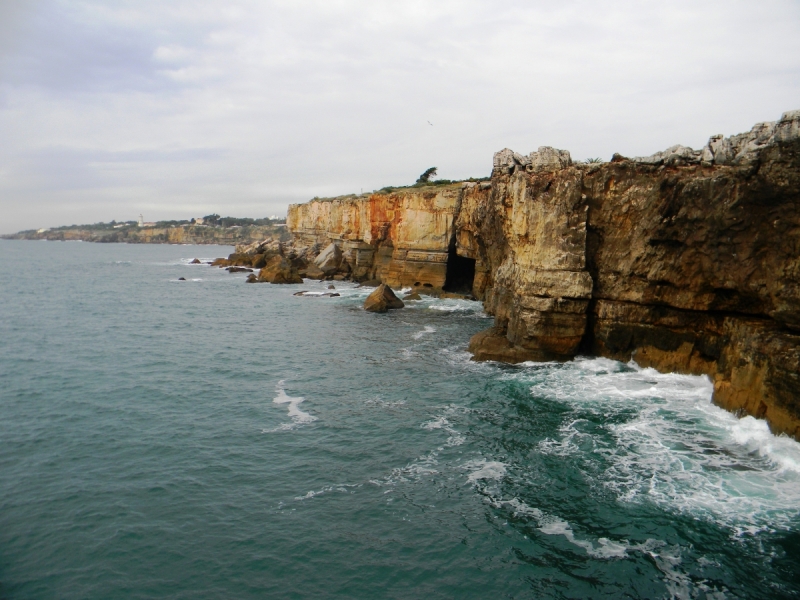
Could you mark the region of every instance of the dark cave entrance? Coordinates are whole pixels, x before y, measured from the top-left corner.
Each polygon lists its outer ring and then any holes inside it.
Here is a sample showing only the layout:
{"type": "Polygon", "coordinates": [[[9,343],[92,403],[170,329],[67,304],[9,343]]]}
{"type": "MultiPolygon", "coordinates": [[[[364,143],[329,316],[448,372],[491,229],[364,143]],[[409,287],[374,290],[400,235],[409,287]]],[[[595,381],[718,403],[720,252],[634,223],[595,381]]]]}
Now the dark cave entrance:
{"type": "Polygon", "coordinates": [[[455,237],[452,238],[448,250],[448,258],[445,282],[443,288],[444,291],[464,294],[471,294],[474,280],[476,260],[459,256],[456,251],[456,246],[455,237]]]}

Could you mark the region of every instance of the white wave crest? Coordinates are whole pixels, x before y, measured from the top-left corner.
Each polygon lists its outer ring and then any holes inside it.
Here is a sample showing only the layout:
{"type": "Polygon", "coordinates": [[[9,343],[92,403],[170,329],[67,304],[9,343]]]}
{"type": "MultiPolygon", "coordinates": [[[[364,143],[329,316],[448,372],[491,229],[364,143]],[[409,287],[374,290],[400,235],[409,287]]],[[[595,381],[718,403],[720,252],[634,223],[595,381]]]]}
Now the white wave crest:
{"type": "Polygon", "coordinates": [[[413,334],[413,338],[418,340],[427,334],[433,333],[437,331],[435,327],[426,325],[422,331],[419,331],[413,334]]]}
{"type": "Polygon", "coordinates": [[[288,404],[288,413],[294,424],[298,424],[309,423],[317,420],[317,418],[299,409],[299,404],[304,401],[304,397],[290,397],[285,392],[283,379],[277,383],[276,390],[277,395],[272,401],[277,404],[288,404]]]}
{"type": "Polygon", "coordinates": [[[449,420],[444,416],[440,416],[440,417],[422,424],[421,427],[428,430],[443,430],[450,434],[446,443],[447,446],[458,446],[464,443],[466,440],[465,436],[453,427],[449,420]]]}
{"type": "Polygon", "coordinates": [[[736,535],[767,529],[788,527],[797,522],[800,510],[800,443],[785,436],[773,435],[765,422],[750,417],[740,418],[710,403],[713,387],[708,377],[659,373],[655,370],[598,358],[581,358],[563,365],[525,369],[500,376],[531,383],[530,392],[536,397],[568,404],[573,410],[559,430],[559,435],[539,443],[539,452],[565,456],[582,452],[584,456],[601,457],[605,467],[598,476],[600,483],[613,490],[622,502],[648,501],[732,528],[736,535]]]}
{"type": "Polygon", "coordinates": [[[488,461],[482,459],[465,462],[463,466],[466,469],[474,469],[467,478],[468,482],[472,483],[476,483],[481,480],[501,480],[506,474],[506,464],[498,461],[488,461]]]}

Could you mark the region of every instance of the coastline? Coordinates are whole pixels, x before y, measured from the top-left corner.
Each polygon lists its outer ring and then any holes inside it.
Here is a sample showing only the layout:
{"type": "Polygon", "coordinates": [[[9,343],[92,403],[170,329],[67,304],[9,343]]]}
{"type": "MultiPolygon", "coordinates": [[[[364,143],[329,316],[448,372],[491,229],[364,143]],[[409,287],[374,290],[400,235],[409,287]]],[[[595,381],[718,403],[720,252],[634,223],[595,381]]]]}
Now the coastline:
{"type": "Polygon", "coordinates": [[[285,227],[264,226],[220,227],[197,226],[157,227],[126,227],[121,229],[105,228],[90,228],[86,226],[65,227],[40,231],[33,230],[1,235],[0,239],[17,240],[82,241],[97,243],[162,244],[205,244],[226,245],[248,244],[266,239],[287,240],[289,235],[285,227]]]}
{"type": "Polygon", "coordinates": [[[287,225],[295,240],[287,255],[299,270],[310,264],[316,272],[323,252],[331,268],[317,277],[377,281],[396,289],[406,287],[429,293],[464,291],[482,301],[495,326],[473,337],[470,347],[474,359],[507,362],[570,360],[579,354],[607,357],[667,372],[709,376],[714,386],[714,402],[732,412],[766,419],[773,431],[800,439],[800,244],[795,241],[800,233],[800,111],[790,111],[775,122],[757,124],[748,132],[728,138],[715,134],[701,151],[677,145],[648,157],[627,158],[618,154],[608,163],[574,163],[567,151],[543,146],[526,157],[506,148],[494,155],[492,180],[313,201],[289,206],[287,225]]]}

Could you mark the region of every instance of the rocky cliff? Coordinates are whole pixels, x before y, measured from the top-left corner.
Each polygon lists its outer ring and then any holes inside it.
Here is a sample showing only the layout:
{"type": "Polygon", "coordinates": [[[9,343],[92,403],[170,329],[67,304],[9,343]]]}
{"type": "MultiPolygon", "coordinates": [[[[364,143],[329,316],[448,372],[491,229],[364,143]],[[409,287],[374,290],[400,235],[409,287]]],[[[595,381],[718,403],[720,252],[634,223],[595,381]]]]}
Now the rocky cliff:
{"type": "Polygon", "coordinates": [[[345,264],[356,280],[378,279],[394,288],[424,284],[440,290],[445,284],[449,247],[461,196],[461,184],[408,189],[387,194],[375,194],[313,201],[305,204],[290,205],[286,224],[297,244],[322,247],[334,243],[341,248],[345,264]]]}
{"type": "Polygon", "coordinates": [[[495,154],[491,183],[466,183],[441,189],[413,189],[290,206],[287,224],[301,245],[339,244],[355,279],[377,278],[393,287],[426,285],[434,290],[467,285],[495,319],[495,327],[474,337],[470,346],[476,360],[566,360],[581,352],[602,355],[668,371],[709,375],[714,383],[714,400],[726,408],[768,419],[774,430],[800,438],[800,110],[784,114],[778,122],[756,124],[750,132],[726,138],[714,135],[701,151],[678,145],[649,157],[626,158],[617,154],[608,164],[574,164],[566,151],[545,147],[525,156],[507,149],[495,154]]]}

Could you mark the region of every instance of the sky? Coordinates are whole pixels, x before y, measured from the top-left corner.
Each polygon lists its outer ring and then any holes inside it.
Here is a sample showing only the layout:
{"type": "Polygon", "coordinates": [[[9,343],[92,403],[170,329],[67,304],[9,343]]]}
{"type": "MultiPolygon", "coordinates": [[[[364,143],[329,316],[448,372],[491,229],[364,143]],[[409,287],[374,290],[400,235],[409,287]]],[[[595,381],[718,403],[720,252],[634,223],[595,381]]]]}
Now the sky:
{"type": "Polygon", "coordinates": [[[711,134],[733,135],[800,107],[800,0],[720,1],[490,1],[226,0],[0,0],[0,232],[102,221],[184,219],[211,214],[256,217],[285,214],[288,203],[413,183],[427,167],[438,166],[438,177],[449,179],[489,176],[494,152],[508,147],[525,154],[545,145],[569,150],[574,158],[648,155],[677,143],[700,149],[711,134]]]}

